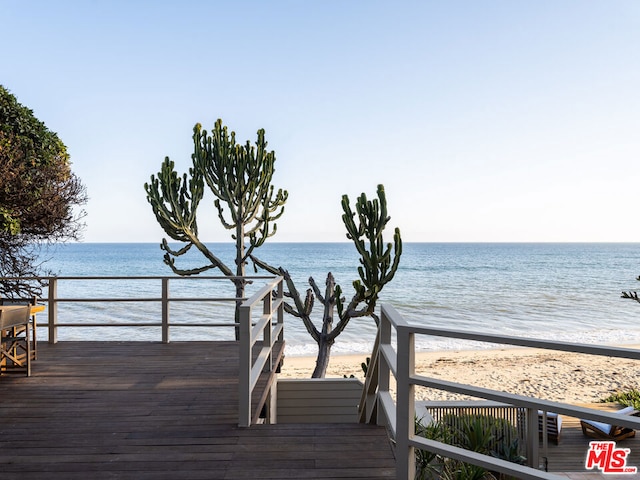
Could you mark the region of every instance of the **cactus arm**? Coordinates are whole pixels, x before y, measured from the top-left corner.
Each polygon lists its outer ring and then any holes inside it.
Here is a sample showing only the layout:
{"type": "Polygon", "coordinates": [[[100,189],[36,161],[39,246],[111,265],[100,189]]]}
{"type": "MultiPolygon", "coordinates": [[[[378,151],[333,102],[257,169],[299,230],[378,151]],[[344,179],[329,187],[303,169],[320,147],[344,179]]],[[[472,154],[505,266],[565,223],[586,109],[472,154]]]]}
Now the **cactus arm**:
{"type": "MultiPolygon", "coordinates": [[[[367,303],[365,307],[359,310],[357,308],[358,305],[363,302],[362,298],[356,293],[350,302],[346,309],[340,308],[338,312],[339,321],[330,333],[329,338],[330,341],[334,341],[347,326],[351,319],[356,318],[375,315],[373,313],[376,304],[367,303]]],[[[339,291],[339,286],[336,286],[336,291],[339,291]]]]}
{"type": "Polygon", "coordinates": [[[363,288],[369,293],[359,292],[366,298],[377,299],[377,294],[393,277],[398,268],[402,250],[402,245],[399,228],[394,230],[393,259],[391,258],[392,244],[390,243],[385,246],[382,234],[390,218],[387,213],[387,203],[383,185],[378,185],[377,194],[379,198],[369,202],[364,193],[358,199],[356,206],[358,224],[353,220],[356,216],[351,209],[348,198],[345,194],[342,199],[342,204],[344,213],[342,217],[347,231],[347,238],[352,240],[361,257],[358,271],[361,281],[360,285],[353,284],[357,291],[363,288]]]}
{"type": "Polygon", "coordinates": [[[344,306],[343,301],[340,297],[340,287],[336,286],[336,302],[338,309],[339,322],[330,333],[331,342],[346,328],[351,318],[367,316],[373,316],[377,318],[374,313],[379,294],[386,284],[392,280],[398,268],[402,252],[402,243],[399,228],[394,229],[393,243],[384,243],[383,232],[389,221],[385,191],[383,185],[378,185],[377,192],[378,199],[369,201],[364,193],[359,196],[356,205],[356,214],[351,208],[348,196],[342,196],[343,220],[347,233],[347,238],[351,239],[360,255],[358,271],[360,279],[353,282],[355,293],[348,306],[344,306]],[[358,306],[363,303],[365,307],[358,309],[358,306]]]}
{"type": "Polygon", "coordinates": [[[221,223],[225,229],[230,230],[235,228],[235,224],[233,222],[229,223],[225,218],[224,213],[224,209],[221,205],[220,201],[217,198],[214,202],[214,206],[216,207],[218,214],[219,219],[221,223]]]}
{"type": "Polygon", "coordinates": [[[166,251],[169,254],[173,256],[179,256],[184,254],[188,252],[193,245],[192,243],[188,243],[187,245],[183,247],[178,250],[173,250],[169,245],[166,239],[163,238],[162,242],[160,246],[162,250],[166,251]]]}
{"type": "MultiPolygon", "coordinates": [[[[308,281],[314,293],[318,299],[320,303],[324,304],[326,303],[325,296],[323,296],[317,284],[313,278],[314,277],[309,277],[308,281]]],[[[330,272],[329,275],[331,275],[330,272]]]]}
{"type": "Polygon", "coordinates": [[[317,343],[320,339],[320,331],[315,326],[311,320],[310,316],[314,305],[314,298],[311,289],[307,290],[304,303],[301,301],[300,296],[296,288],[294,283],[286,271],[285,281],[290,292],[292,300],[294,301],[296,314],[293,314],[302,320],[305,327],[308,332],[317,343]]]}
{"type": "Polygon", "coordinates": [[[202,267],[191,269],[180,269],[175,266],[175,259],[170,257],[167,253],[164,256],[164,263],[170,267],[172,271],[178,275],[185,276],[189,276],[198,274],[217,267],[214,265],[207,265],[202,267]]]}
{"type": "Polygon", "coordinates": [[[197,232],[196,211],[203,194],[203,187],[202,176],[192,169],[191,174],[191,179],[187,182],[187,174],[180,178],[174,170],[174,163],[166,156],[157,177],[152,175],[150,183],[144,184],[148,199],[158,222],[168,236],[174,240],[185,242],[186,246],[178,250],[172,250],[164,238],[160,247],[165,251],[164,262],[176,273],[180,275],[191,275],[217,267],[221,269],[225,275],[231,275],[232,273],[221,260],[210,252],[198,239],[197,232]],[[175,266],[175,257],[185,254],[194,244],[212,264],[198,269],[183,270],[175,266]]]}
{"type": "Polygon", "coordinates": [[[152,174],[150,183],[145,183],[145,188],[147,195],[147,199],[159,224],[168,235],[175,240],[182,241],[187,241],[191,233],[197,235],[197,225],[195,213],[203,194],[202,178],[196,174],[187,182],[186,173],[181,179],[174,170],[174,163],[166,156],[157,177],[152,174]]]}
{"type": "Polygon", "coordinates": [[[190,275],[218,267],[227,275],[231,274],[230,270],[198,240],[196,216],[196,211],[203,194],[203,184],[202,177],[194,169],[190,169],[191,179],[187,182],[187,174],[180,178],[174,170],[174,163],[166,156],[157,177],[152,174],[150,183],[145,184],[147,199],[150,204],[158,222],[168,236],[174,240],[185,242],[186,246],[178,250],[174,250],[170,248],[165,238],[160,247],[165,251],[164,262],[176,273],[182,275],[190,275]],[[194,244],[212,264],[198,269],[184,270],[176,267],[174,258],[187,252],[194,244]]]}
{"type": "Polygon", "coordinates": [[[251,258],[255,266],[263,269],[275,275],[280,275],[284,278],[288,291],[285,296],[292,299],[294,307],[285,302],[284,307],[288,313],[302,320],[305,327],[308,332],[315,341],[319,343],[320,337],[320,332],[315,326],[310,318],[314,304],[314,297],[311,288],[307,290],[304,302],[302,301],[297,289],[288,271],[281,267],[277,268],[272,266],[252,255],[251,258]]]}
{"type": "Polygon", "coordinates": [[[267,151],[263,128],[258,131],[255,147],[248,141],[243,145],[236,145],[234,131],[229,135],[227,128],[218,119],[210,135],[197,124],[194,128],[193,140],[196,146],[193,157],[194,167],[203,172],[204,180],[216,197],[215,205],[221,222],[226,229],[235,230],[238,225],[242,225],[242,229],[233,234],[234,239],[247,238],[249,245],[243,255],[236,260],[239,265],[247,260],[255,248],[262,246],[266,239],[274,235],[277,229],[275,222],[282,215],[288,194],[280,188],[274,198],[274,188],[271,182],[274,171],[275,153],[267,151]],[[225,216],[224,203],[228,211],[225,216]]]}

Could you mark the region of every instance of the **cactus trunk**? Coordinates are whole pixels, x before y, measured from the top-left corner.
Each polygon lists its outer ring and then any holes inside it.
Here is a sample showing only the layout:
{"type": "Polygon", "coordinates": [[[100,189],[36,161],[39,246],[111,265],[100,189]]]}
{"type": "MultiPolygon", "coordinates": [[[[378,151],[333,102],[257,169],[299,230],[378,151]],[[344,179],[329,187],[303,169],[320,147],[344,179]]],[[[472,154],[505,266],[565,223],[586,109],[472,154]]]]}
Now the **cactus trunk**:
{"type": "Polygon", "coordinates": [[[312,378],[324,378],[328,367],[330,358],[331,348],[334,342],[331,342],[327,340],[326,336],[322,335],[318,344],[318,351],[315,368],[312,374],[312,378]]]}

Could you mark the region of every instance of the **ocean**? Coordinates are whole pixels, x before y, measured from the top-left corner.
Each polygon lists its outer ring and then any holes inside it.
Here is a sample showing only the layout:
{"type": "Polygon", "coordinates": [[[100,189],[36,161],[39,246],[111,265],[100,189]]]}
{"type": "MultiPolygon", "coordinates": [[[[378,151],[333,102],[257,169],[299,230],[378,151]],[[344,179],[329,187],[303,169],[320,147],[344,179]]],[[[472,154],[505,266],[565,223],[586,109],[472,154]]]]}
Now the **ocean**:
{"type": "MultiPolygon", "coordinates": [[[[640,303],[620,298],[621,291],[639,289],[640,244],[558,243],[406,243],[397,275],[382,291],[379,303],[392,305],[410,322],[422,325],[585,343],[618,344],[640,344],[640,303]]],[[[115,276],[172,275],[158,244],[126,243],[75,243],[56,246],[45,266],[59,276],[115,276]]],[[[302,296],[308,287],[307,280],[311,275],[322,288],[327,274],[332,272],[348,300],[353,295],[352,282],[357,279],[358,256],[351,243],[270,243],[255,251],[262,260],[289,270],[302,296]]],[[[59,322],[160,321],[160,308],[156,303],[107,303],[59,304],[59,322]]],[[[158,281],[100,282],[78,280],[59,283],[59,298],[82,298],[100,296],[122,296],[159,297],[158,281]]],[[[59,334],[59,340],[100,339],[114,340],[121,339],[160,340],[158,327],[134,328],[62,328],[59,334]]],[[[370,354],[376,326],[371,318],[353,319],[331,350],[333,354],[370,354]]],[[[229,320],[233,318],[233,304],[192,305],[174,303],[171,308],[171,323],[229,320]]],[[[233,296],[233,288],[230,281],[195,281],[176,280],[171,282],[172,296],[233,296]]],[[[288,355],[316,355],[316,346],[299,319],[285,316],[285,335],[288,355]]],[[[233,329],[191,328],[173,327],[171,340],[232,338],[233,329]]],[[[417,339],[418,350],[478,349],[488,345],[430,337],[417,339]]],[[[233,265],[233,246],[229,244],[210,244],[211,249],[229,265],[233,265]]],[[[192,267],[204,264],[197,254],[190,254],[183,264],[192,267]]],[[[259,288],[265,282],[257,280],[248,290],[259,288]]],[[[320,319],[323,312],[316,305],[315,318],[320,319]]],[[[210,270],[203,275],[219,275],[218,270],[210,270]]]]}

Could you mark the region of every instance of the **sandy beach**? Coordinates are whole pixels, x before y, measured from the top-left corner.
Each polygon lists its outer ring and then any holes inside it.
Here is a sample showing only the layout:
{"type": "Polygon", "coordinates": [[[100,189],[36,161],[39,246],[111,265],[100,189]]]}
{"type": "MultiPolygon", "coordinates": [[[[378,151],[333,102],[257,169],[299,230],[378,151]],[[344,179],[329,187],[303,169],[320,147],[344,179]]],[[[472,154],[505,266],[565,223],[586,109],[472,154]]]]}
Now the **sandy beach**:
{"type": "MultiPolygon", "coordinates": [[[[543,350],[509,348],[492,350],[464,351],[418,352],[416,358],[416,371],[424,375],[503,391],[574,404],[598,402],[613,393],[640,387],[640,361],[543,350]]],[[[366,355],[332,355],[326,377],[354,376],[363,380],[364,375],[360,365],[365,359],[366,355]]],[[[286,356],[280,378],[309,378],[315,365],[315,357],[300,357],[286,356]]],[[[416,394],[417,400],[448,400],[465,398],[459,395],[437,390],[418,388],[416,394]]],[[[636,348],[640,346],[627,346],[627,348],[636,348]]]]}

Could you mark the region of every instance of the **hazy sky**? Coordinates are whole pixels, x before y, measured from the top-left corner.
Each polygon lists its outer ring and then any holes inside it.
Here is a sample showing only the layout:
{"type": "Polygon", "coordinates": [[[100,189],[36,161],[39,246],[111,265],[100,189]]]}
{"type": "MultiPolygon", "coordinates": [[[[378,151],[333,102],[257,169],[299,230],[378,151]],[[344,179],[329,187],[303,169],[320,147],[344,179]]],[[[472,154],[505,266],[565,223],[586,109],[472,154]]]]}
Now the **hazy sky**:
{"type": "MultiPolygon", "coordinates": [[[[345,192],[353,199],[363,191],[374,197],[377,183],[385,184],[392,226],[400,226],[404,241],[640,241],[639,202],[640,158],[640,1],[626,1],[346,1],[52,1],[0,0],[0,82],[62,139],[70,151],[74,170],[88,188],[86,241],[159,241],[164,236],[147,203],[143,185],[168,155],[183,173],[190,165],[192,126],[199,121],[209,130],[218,117],[244,142],[264,127],[270,148],[276,151],[275,185],[289,190],[290,197],[274,241],[345,241],[339,200],[345,192]]],[[[203,239],[228,242],[229,236],[210,209],[198,217],[203,239]]]]}

